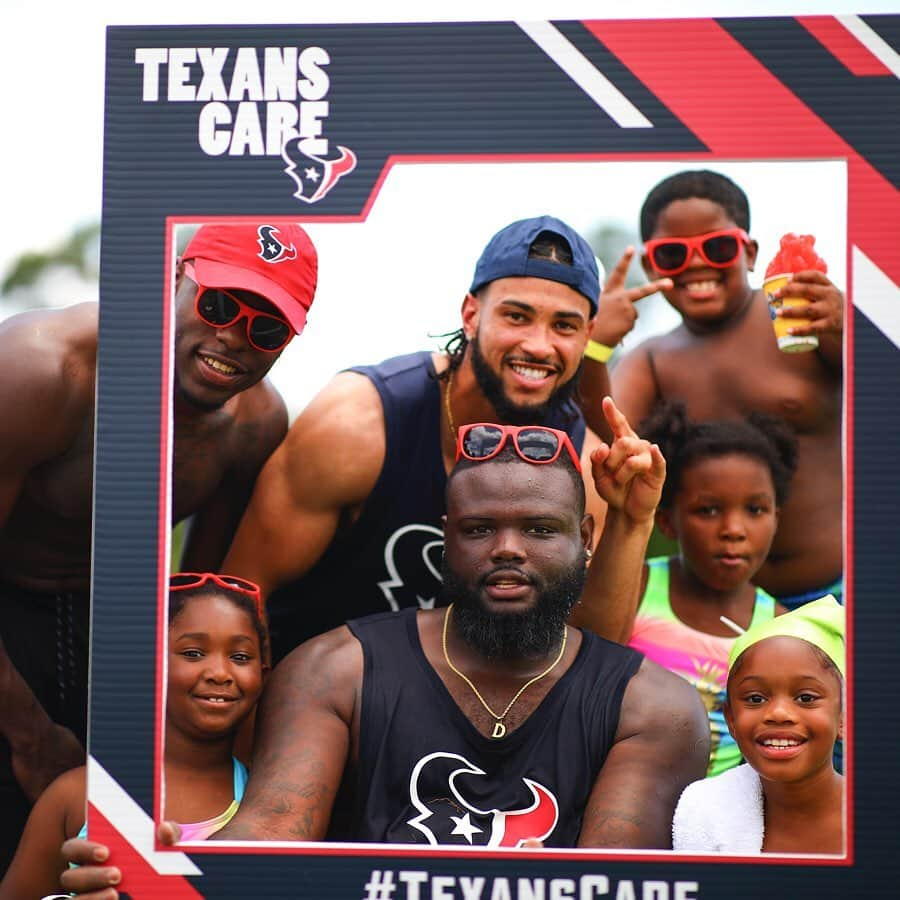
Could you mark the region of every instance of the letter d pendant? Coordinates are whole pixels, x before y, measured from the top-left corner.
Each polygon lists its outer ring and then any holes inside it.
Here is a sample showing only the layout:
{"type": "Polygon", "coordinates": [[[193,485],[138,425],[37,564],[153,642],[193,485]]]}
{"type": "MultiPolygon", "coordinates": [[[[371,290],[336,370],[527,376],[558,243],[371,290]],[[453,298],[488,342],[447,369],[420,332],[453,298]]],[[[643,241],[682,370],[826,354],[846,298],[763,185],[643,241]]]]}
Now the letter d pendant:
{"type": "Polygon", "coordinates": [[[491,736],[494,739],[498,739],[504,737],[506,733],[506,727],[501,721],[497,721],[494,726],[491,736]]]}

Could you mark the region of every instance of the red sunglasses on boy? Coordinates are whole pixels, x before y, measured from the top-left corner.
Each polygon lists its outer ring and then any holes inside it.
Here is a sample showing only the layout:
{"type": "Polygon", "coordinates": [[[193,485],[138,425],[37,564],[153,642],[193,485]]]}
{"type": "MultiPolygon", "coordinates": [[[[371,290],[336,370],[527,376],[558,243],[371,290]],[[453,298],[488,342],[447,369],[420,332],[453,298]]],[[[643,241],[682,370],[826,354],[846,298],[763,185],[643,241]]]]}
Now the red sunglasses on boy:
{"type": "Polygon", "coordinates": [[[662,275],[671,277],[685,270],[696,252],[705,263],[715,268],[727,268],[736,262],[743,247],[750,244],[750,239],[745,229],[734,227],[689,237],[668,237],[649,240],[644,243],[644,251],[654,269],[662,275]]]}

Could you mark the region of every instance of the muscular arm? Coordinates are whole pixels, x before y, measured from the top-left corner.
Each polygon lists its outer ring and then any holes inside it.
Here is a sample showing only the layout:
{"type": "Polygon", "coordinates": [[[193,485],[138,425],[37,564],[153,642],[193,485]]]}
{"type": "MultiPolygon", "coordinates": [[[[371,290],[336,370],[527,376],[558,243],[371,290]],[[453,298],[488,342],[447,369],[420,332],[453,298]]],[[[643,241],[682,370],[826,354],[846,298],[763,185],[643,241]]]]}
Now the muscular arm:
{"type": "Polygon", "coordinates": [[[3,437],[0,441],[0,534],[5,526],[29,472],[66,451],[75,439],[87,416],[93,415],[93,403],[97,324],[95,305],[87,304],[62,311],[29,313],[12,317],[0,325],[0,365],[3,371],[4,388],[0,395],[0,420],[3,424],[3,437]]]}
{"type": "Polygon", "coordinates": [[[264,382],[239,395],[240,403],[230,437],[232,459],[213,495],[201,508],[193,512],[180,568],[185,571],[220,571],[220,567],[253,491],[254,484],[263,466],[287,434],[287,410],[281,397],[268,383],[264,382]]]}
{"type": "Polygon", "coordinates": [[[585,811],[578,846],[583,847],[671,849],[671,823],[678,798],[687,784],[704,777],[709,758],[710,740],[708,720],[703,704],[694,688],[679,677],[645,660],[625,691],[615,741],[595,783],[585,811]]]}
{"type": "Polygon", "coordinates": [[[332,808],[351,747],[351,734],[358,711],[362,685],[363,656],[361,646],[345,626],[310,640],[296,649],[275,668],[261,700],[250,778],[238,812],[229,824],[213,837],[219,840],[268,840],[313,841],[325,838],[332,808]]]}
{"type": "MultiPolygon", "coordinates": [[[[604,440],[611,440],[611,433],[602,413],[602,398],[611,394],[611,382],[607,364],[584,357],[578,391],[579,397],[579,403],[586,422],[589,428],[604,440]]],[[[604,342],[592,337],[600,343],[604,342]]]]}
{"type": "Polygon", "coordinates": [[[354,373],[342,373],[318,395],[294,423],[280,447],[272,454],[259,476],[249,504],[223,564],[223,571],[251,579],[261,586],[264,597],[287,582],[302,575],[316,563],[332,541],[342,519],[365,501],[378,479],[385,453],[383,414],[379,396],[369,380],[354,373]]]}
{"type": "MultiPolygon", "coordinates": [[[[60,311],[27,313],[13,317],[0,325],[0,365],[4,372],[4,389],[0,394],[0,419],[3,423],[3,438],[0,442],[0,566],[10,565],[3,533],[30,471],[64,453],[76,438],[87,416],[93,415],[94,380],[97,325],[95,304],[85,304],[60,311]]],[[[27,796],[33,800],[60,773],[83,762],[83,751],[71,732],[53,723],[11,662],[0,639],[0,732],[10,745],[14,775],[27,796]]]]}

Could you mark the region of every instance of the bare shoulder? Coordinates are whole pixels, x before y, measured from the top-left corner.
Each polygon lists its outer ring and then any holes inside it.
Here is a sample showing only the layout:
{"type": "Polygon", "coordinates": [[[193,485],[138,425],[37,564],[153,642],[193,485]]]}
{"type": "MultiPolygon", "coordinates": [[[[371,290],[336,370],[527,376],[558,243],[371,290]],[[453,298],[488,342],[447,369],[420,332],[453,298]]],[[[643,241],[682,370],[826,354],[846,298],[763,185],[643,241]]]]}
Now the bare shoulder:
{"type": "Polygon", "coordinates": [[[268,379],[264,379],[251,388],[238,394],[239,403],[238,418],[243,422],[260,422],[265,424],[275,420],[283,423],[286,431],[287,417],[287,411],[285,403],[280,393],[268,379]]]}
{"type": "Polygon", "coordinates": [[[656,735],[670,734],[673,739],[691,744],[698,739],[709,740],[709,725],[705,708],[695,688],[684,679],[649,660],[644,658],[639,669],[626,688],[621,711],[618,738],[624,738],[645,733],[656,735]]]}
{"type": "Polygon", "coordinates": [[[610,373],[611,392],[616,404],[626,417],[633,428],[637,429],[644,417],[649,414],[657,399],[657,387],[651,361],[652,355],[660,344],[661,338],[649,338],[627,353],[619,360],[610,373]]]}
{"type": "Polygon", "coordinates": [[[367,435],[374,429],[384,434],[383,408],[380,396],[372,381],[364,375],[354,372],[341,372],[332,379],[313,399],[297,419],[295,429],[306,432],[313,429],[326,430],[331,434],[346,433],[355,433],[360,430],[367,435]]]}
{"type": "Polygon", "coordinates": [[[67,837],[75,836],[85,822],[86,782],[86,766],[80,766],[62,773],[48,786],[39,799],[41,806],[55,810],[54,814],[59,816],[67,837]]]}
{"type": "Polygon", "coordinates": [[[14,378],[18,382],[41,377],[51,379],[64,375],[77,382],[88,380],[93,384],[97,352],[97,304],[84,303],[61,309],[28,311],[11,317],[0,324],[0,356],[17,361],[15,366],[5,367],[4,379],[14,378]]]}
{"type": "Polygon", "coordinates": [[[651,355],[659,350],[662,341],[665,336],[654,336],[646,339],[632,349],[623,354],[616,362],[610,371],[610,377],[614,398],[616,387],[621,386],[622,382],[650,368],[651,355]]]}
{"type": "Polygon", "coordinates": [[[74,797],[80,800],[83,804],[86,787],[86,766],[79,766],[62,773],[48,786],[45,793],[50,793],[56,803],[66,802],[70,798],[74,797]]]}
{"type": "Polygon", "coordinates": [[[315,487],[318,493],[324,491],[341,507],[363,502],[372,491],[383,466],[385,451],[385,430],[383,408],[379,394],[369,379],[359,374],[346,372],[338,375],[314,398],[293,423],[278,453],[278,464],[289,467],[296,476],[292,481],[297,486],[315,487]]]}
{"type": "Polygon", "coordinates": [[[238,462],[255,473],[284,438],[288,429],[288,415],[285,403],[277,389],[266,379],[235,396],[237,408],[234,420],[234,432],[238,437],[236,444],[238,462]]]}
{"type": "Polygon", "coordinates": [[[0,324],[0,364],[4,372],[4,389],[0,401],[8,452],[12,452],[18,435],[27,445],[28,455],[37,461],[65,450],[93,407],[97,350],[97,305],[90,303],[54,310],[34,310],[14,316],[0,324]],[[35,428],[36,419],[40,421],[41,427],[35,428]]]}
{"type": "Polygon", "coordinates": [[[283,672],[285,677],[293,677],[303,674],[308,674],[313,670],[324,667],[336,671],[355,671],[359,662],[358,669],[361,675],[362,650],[359,642],[348,626],[344,625],[312,638],[299,645],[285,657],[274,670],[283,672]]]}
{"type": "Polygon", "coordinates": [[[284,720],[288,708],[300,703],[304,704],[312,703],[333,708],[348,724],[362,684],[363,672],[363,653],[361,645],[347,626],[342,626],[306,641],[297,647],[275,667],[264,692],[263,703],[276,711],[279,719],[284,720]]]}

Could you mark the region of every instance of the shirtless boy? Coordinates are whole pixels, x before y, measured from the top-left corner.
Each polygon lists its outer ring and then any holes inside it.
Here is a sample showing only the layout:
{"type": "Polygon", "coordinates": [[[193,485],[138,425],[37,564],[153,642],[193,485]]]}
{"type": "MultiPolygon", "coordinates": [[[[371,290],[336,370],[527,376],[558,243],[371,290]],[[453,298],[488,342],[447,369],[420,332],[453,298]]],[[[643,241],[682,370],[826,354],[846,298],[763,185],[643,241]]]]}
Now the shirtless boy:
{"type": "MultiPolygon", "coordinates": [[[[699,240],[714,231],[733,230],[733,261],[713,266],[694,247],[687,252],[683,269],[659,271],[652,255],[645,252],[641,261],[650,279],[669,278],[671,285],[660,283],[665,296],[682,316],[683,322],[667,334],[647,340],[626,355],[611,371],[613,397],[631,423],[640,423],[659,400],[682,400],[693,420],[739,418],[754,410],[780,416],[795,429],[800,461],[770,554],[754,580],[789,608],[827,593],[839,594],[842,575],[842,491],[841,422],[843,296],[824,274],[812,271],[798,272],[781,294],[808,298],[809,325],[795,325],[794,334],[815,334],[820,341],[816,352],[784,353],[777,349],[765,295],[749,285],[748,275],[757,261],[757,243],[735,231],[750,232],[749,202],[741,189],[727,178],[712,171],[685,171],[665,179],[649,193],[640,214],[642,240],[693,238],[699,240]]],[[[603,365],[586,359],[586,369],[603,365]]],[[[792,310],[784,310],[785,317],[796,317],[792,310]]]]}

